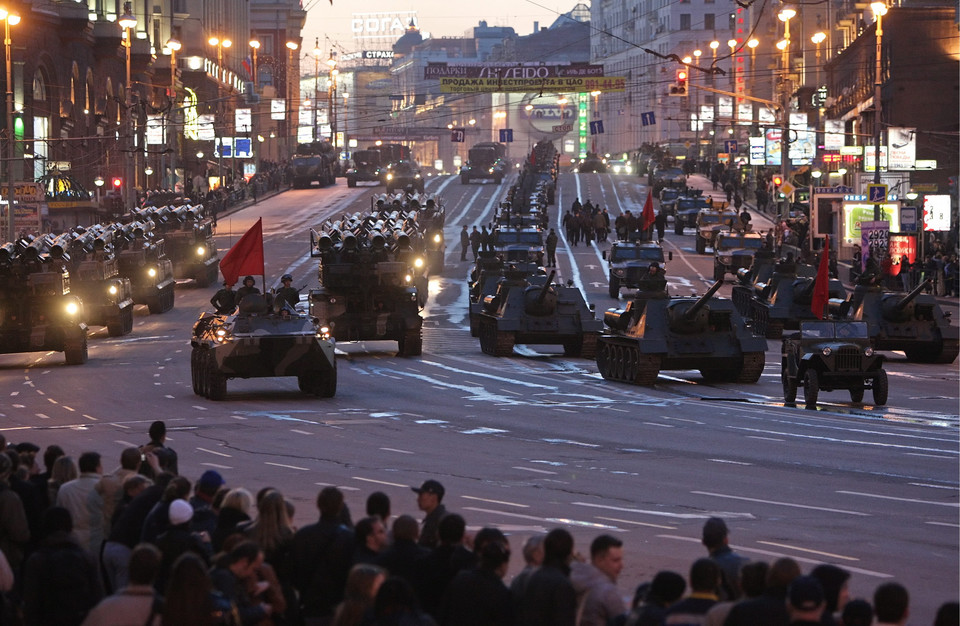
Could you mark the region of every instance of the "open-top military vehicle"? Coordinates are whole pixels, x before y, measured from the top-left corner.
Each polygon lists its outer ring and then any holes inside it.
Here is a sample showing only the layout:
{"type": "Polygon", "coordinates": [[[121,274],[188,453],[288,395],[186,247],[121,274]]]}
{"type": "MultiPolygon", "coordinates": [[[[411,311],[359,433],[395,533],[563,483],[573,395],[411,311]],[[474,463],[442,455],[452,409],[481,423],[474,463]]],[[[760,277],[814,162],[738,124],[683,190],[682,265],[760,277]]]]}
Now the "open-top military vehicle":
{"type": "Polygon", "coordinates": [[[857,284],[850,299],[852,319],[866,322],[874,349],[903,351],[908,360],[929,363],[953,363],[960,351],[960,328],[951,324],[948,313],[944,312],[934,296],[923,292],[930,286],[930,281],[925,281],[908,293],[886,292],[878,285],[857,284]]]}
{"type": "Polygon", "coordinates": [[[82,301],[70,291],[70,273],[58,262],[52,262],[48,252],[49,240],[45,236],[4,244],[0,249],[0,353],[63,351],[67,366],[86,363],[88,356],[87,332],[82,301]]]}
{"type": "Polygon", "coordinates": [[[677,235],[682,235],[685,228],[697,228],[697,217],[700,211],[711,206],[702,195],[703,191],[699,189],[687,189],[676,198],[674,204],[674,233],[677,235]]]}
{"type": "Polygon", "coordinates": [[[506,261],[531,262],[543,265],[545,252],[543,231],[537,226],[518,227],[498,226],[493,232],[493,248],[506,261]]]}
{"type": "Polygon", "coordinates": [[[753,263],[755,254],[764,247],[764,240],[759,234],[731,231],[718,233],[714,248],[714,280],[723,280],[727,273],[737,275],[738,270],[750,268],[753,263]]]}
{"type": "Polygon", "coordinates": [[[707,381],[753,383],[758,381],[764,366],[765,340],[752,334],[729,300],[714,297],[724,282],[719,280],[701,297],[670,297],[666,290],[666,281],[661,273],[642,279],[639,291],[623,310],[611,309],[604,314],[604,323],[608,327],[600,338],[596,356],[598,369],[604,379],[648,386],[655,384],[661,370],[698,370],[707,381]]]}
{"type": "Polygon", "coordinates": [[[722,231],[731,231],[738,220],[738,215],[736,211],[731,209],[718,209],[708,208],[701,209],[697,215],[696,251],[700,254],[706,254],[706,247],[714,247],[716,239],[722,231]]]}
{"type": "Polygon", "coordinates": [[[820,391],[849,390],[851,402],[862,403],[865,389],[872,389],[874,404],[881,406],[886,404],[888,397],[888,378],[883,366],[883,356],[875,353],[868,335],[867,324],[863,322],[820,320],[801,322],[799,331],[783,338],[781,375],[785,402],[793,403],[796,399],[798,389],[802,384],[806,408],[815,409],[820,391]]]}
{"type": "Polygon", "coordinates": [[[191,341],[191,376],[194,393],[212,400],[223,400],[226,394],[228,379],[296,376],[301,392],[323,397],[334,397],[337,384],[335,348],[326,328],[321,327],[315,319],[285,307],[272,307],[264,295],[254,294],[243,297],[235,314],[227,316],[203,313],[194,326],[191,341]]]}
{"type": "MultiPolygon", "coordinates": [[[[651,263],[657,263],[660,268],[664,269],[665,261],[662,247],[657,243],[650,241],[616,241],[612,245],[610,250],[604,250],[602,256],[608,263],[608,289],[610,298],[619,299],[621,288],[640,288],[641,282],[646,276],[651,263]]],[[[672,251],[668,258],[672,261],[672,251]]]]}
{"type": "Polygon", "coordinates": [[[469,316],[471,336],[477,337],[479,333],[479,320],[483,307],[484,297],[495,294],[506,267],[513,276],[525,274],[532,276],[538,275],[545,276],[544,270],[536,262],[520,262],[514,261],[506,263],[498,253],[480,251],[475,266],[471,272],[468,291],[469,299],[469,316]]]}
{"type": "Polygon", "coordinates": [[[595,319],[581,292],[573,286],[552,283],[556,273],[552,271],[548,277],[531,275],[524,270],[511,270],[508,266],[499,282],[495,294],[483,297],[482,310],[477,324],[481,348],[484,353],[494,356],[507,356],[512,353],[515,344],[562,344],[565,356],[594,358],[597,337],[602,329],[602,323],[595,319]]]}

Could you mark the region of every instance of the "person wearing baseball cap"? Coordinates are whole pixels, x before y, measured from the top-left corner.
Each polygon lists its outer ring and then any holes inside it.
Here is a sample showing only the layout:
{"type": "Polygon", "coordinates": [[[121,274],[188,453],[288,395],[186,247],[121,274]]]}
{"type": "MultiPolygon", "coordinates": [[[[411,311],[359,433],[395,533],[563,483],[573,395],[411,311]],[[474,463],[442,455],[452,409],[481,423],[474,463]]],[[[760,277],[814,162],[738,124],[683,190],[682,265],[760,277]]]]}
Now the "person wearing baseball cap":
{"type": "Polygon", "coordinates": [[[439,544],[439,522],[448,513],[442,502],[445,492],[443,485],[438,481],[431,479],[424,482],[420,488],[411,487],[412,491],[418,494],[417,501],[418,508],[427,514],[422,523],[418,544],[432,549],[439,544]]]}
{"type": "Polygon", "coordinates": [[[820,581],[812,576],[807,575],[797,577],[790,583],[787,596],[788,611],[790,615],[790,625],[814,626],[821,624],[821,618],[826,605],[824,592],[820,581]]]}

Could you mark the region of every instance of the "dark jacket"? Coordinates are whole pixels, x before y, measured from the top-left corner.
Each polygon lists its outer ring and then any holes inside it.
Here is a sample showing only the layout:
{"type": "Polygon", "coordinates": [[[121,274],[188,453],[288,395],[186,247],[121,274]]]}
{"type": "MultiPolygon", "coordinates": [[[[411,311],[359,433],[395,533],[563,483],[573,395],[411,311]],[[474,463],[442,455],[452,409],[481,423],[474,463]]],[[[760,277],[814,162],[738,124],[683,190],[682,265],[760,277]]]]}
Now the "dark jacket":
{"type": "Polygon", "coordinates": [[[211,571],[210,575],[213,588],[221,593],[224,597],[232,602],[235,607],[242,626],[250,626],[258,624],[268,616],[266,612],[255,599],[251,598],[247,592],[244,583],[234,575],[232,571],[226,568],[217,567],[211,571]]]}
{"type": "Polygon", "coordinates": [[[132,549],[139,543],[145,520],[152,509],[159,502],[164,489],[158,485],[151,485],[133,499],[129,504],[125,505],[119,515],[113,522],[111,526],[111,531],[108,541],[121,543],[132,549]]]}
{"type": "Polygon", "coordinates": [[[418,544],[428,548],[433,548],[437,546],[439,542],[439,521],[448,513],[443,504],[439,504],[436,508],[423,519],[418,544]]]}
{"type": "Polygon", "coordinates": [[[24,622],[27,626],[71,626],[80,625],[87,614],[103,597],[103,590],[95,558],[77,544],[65,533],[54,533],[44,542],[43,546],[26,560],[23,577],[23,600],[24,622]]]}
{"type": "Polygon", "coordinates": [[[518,623],[527,626],[573,626],[576,621],[577,604],[576,593],[565,569],[558,566],[545,564],[529,576],[518,610],[518,623]]]}
{"type": "Polygon", "coordinates": [[[161,568],[154,586],[158,592],[163,593],[166,588],[169,573],[175,561],[183,554],[187,552],[192,552],[198,556],[209,566],[212,553],[210,544],[201,540],[197,534],[191,532],[187,524],[182,524],[177,526],[173,526],[159,536],[155,544],[160,549],[162,556],[161,568]]]}
{"type": "Polygon", "coordinates": [[[459,571],[448,586],[442,600],[442,606],[438,620],[441,626],[512,626],[514,619],[512,597],[510,591],[495,572],[481,568],[459,571]]]}
{"type": "Polygon", "coordinates": [[[415,565],[417,583],[415,587],[422,609],[439,620],[439,612],[444,593],[450,583],[460,570],[473,564],[473,553],[462,546],[463,545],[441,545],[418,559],[415,565]]]}
{"type": "Polygon", "coordinates": [[[764,594],[756,598],[740,602],[732,608],[723,626],[753,626],[760,624],[767,626],[787,626],[789,622],[789,617],[786,606],[786,594],[785,590],[768,589],[764,594]]]}
{"type": "Polygon", "coordinates": [[[405,540],[395,540],[393,545],[382,552],[377,564],[386,569],[392,575],[402,577],[416,589],[417,584],[416,573],[416,562],[430,552],[427,549],[411,541],[405,540]]]}
{"type": "Polygon", "coordinates": [[[300,592],[300,600],[303,617],[320,617],[332,615],[336,607],[343,599],[347,576],[352,563],[354,544],[353,531],[334,520],[322,519],[318,522],[301,528],[294,536],[292,550],[293,585],[300,592]]]}

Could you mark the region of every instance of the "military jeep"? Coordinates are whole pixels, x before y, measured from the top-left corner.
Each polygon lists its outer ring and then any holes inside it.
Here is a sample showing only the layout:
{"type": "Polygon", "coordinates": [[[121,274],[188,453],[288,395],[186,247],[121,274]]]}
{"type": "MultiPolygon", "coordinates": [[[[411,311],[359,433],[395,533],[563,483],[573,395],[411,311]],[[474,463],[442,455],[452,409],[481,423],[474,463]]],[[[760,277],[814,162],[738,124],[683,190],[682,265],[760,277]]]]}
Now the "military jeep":
{"type": "Polygon", "coordinates": [[[820,391],[848,390],[853,403],[862,403],[865,389],[872,389],[874,405],[884,406],[888,398],[888,378],[883,366],[883,356],[874,352],[869,338],[867,324],[863,322],[819,320],[801,322],[800,331],[784,337],[782,343],[782,365],[781,374],[785,403],[795,403],[798,387],[803,386],[806,409],[815,409],[820,391]]]}
{"type": "Polygon", "coordinates": [[[749,268],[753,265],[754,254],[764,246],[764,240],[759,234],[734,232],[720,232],[714,244],[715,257],[714,262],[714,280],[722,280],[728,272],[736,277],[738,270],[742,268],[749,268]]]}
{"type": "Polygon", "coordinates": [[[705,254],[707,247],[714,247],[718,235],[723,231],[731,231],[739,216],[735,210],[723,208],[722,209],[706,208],[698,211],[696,222],[697,227],[696,242],[696,250],[698,254],[705,254]]]}

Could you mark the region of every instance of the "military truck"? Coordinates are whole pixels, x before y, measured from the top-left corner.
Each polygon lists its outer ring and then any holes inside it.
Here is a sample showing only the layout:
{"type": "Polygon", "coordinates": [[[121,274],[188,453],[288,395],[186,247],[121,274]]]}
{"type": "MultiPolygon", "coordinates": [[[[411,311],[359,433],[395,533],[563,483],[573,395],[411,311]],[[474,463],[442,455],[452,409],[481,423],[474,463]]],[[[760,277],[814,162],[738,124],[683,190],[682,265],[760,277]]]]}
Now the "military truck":
{"type": "Polygon", "coordinates": [[[163,238],[165,254],[173,264],[174,277],[178,279],[193,280],[197,287],[206,287],[217,282],[220,261],[217,247],[214,239],[215,229],[212,218],[207,215],[203,205],[192,205],[187,203],[158,207],[146,207],[134,210],[131,214],[133,220],[153,222],[153,233],[163,238]]]}
{"type": "Polygon", "coordinates": [[[545,252],[543,231],[537,226],[516,227],[504,226],[499,226],[494,229],[493,236],[493,248],[506,261],[532,262],[543,265],[545,252]]]}
{"type": "Polygon", "coordinates": [[[381,151],[372,149],[354,151],[352,158],[352,163],[346,172],[347,186],[352,188],[357,186],[358,182],[373,182],[378,185],[383,184],[383,172],[381,151]]]}
{"type": "Polygon", "coordinates": [[[51,262],[48,249],[50,241],[45,237],[23,239],[0,246],[0,353],[63,351],[67,365],[84,364],[88,358],[87,327],[84,321],[83,303],[70,289],[70,274],[59,262],[51,262]]]}
{"type": "Polygon", "coordinates": [[[486,354],[494,356],[507,356],[513,353],[514,344],[558,344],[563,346],[565,356],[594,359],[597,338],[602,328],[602,323],[595,319],[581,292],[573,285],[554,284],[555,270],[547,277],[536,278],[523,271],[515,272],[505,267],[503,277],[499,280],[496,292],[483,298],[480,316],[477,324],[481,350],[486,354]]]}
{"type": "Polygon", "coordinates": [[[113,239],[118,261],[120,275],[129,279],[132,287],[132,298],[135,304],[145,304],[152,315],[162,313],[172,309],[175,303],[173,266],[171,261],[166,257],[164,239],[153,236],[153,221],[136,221],[125,225],[114,225],[116,231],[113,239]]]}
{"type": "Polygon", "coordinates": [[[121,336],[132,332],[134,303],[132,297],[132,287],[129,279],[119,274],[119,264],[113,249],[114,229],[101,225],[96,225],[89,228],[79,227],[55,237],[49,236],[49,253],[52,260],[61,264],[70,273],[70,290],[83,300],[84,322],[89,326],[105,326],[110,337],[121,336]]]}
{"type": "MultiPolygon", "coordinates": [[[[608,286],[610,298],[619,299],[621,288],[639,288],[643,279],[648,275],[649,268],[651,263],[657,263],[661,269],[665,269],[665,261],[662,247],[657,243],[650,241],[615,241],[609,250],[604,250],[602,255],[608,264],[608,286]]],[[[672,251],[667,257],[672,261],[672,251]]]]}
{"type": "Polygon", "coordinates": [[[507,171],[506,156],[506,146],[500,143],[492,142],[482,142],[474,145],[468,152],[468,161],[461,166],[459,174],[461,183],[468,184],[475,180],[491,180],[497,184],[501,183],[507,171]]]}
{"type": "Polygon", "coordinates": [[[928,279],[909,292],[887,292],[878,285],[857,284],[850,298],[851,319],[866,322],[873,349],[903,351],[909,361],[929,363],[953,363],[960,352],[960,328],[953,325],[935,297],[923,292],[931,286],[928,279]]]}
{"type": "Polygon", "coordinates": [[[707,382],[757,383],[763,371],[766,340],[750,332],[730,300],[714,297],[724,282],[718,281],[701,297],[670,297],[666,290],[666,279],[661,276],[644,279],[636,295],[624,309],[609,309],[604,316],[605,329],[599,340],[596,358],[599,372],[604,379],[646,386],[654,385],[661,370],[698,370],[707,382]]]}
{"type": "Polygon", "coordinates": [[[332,225],[322,232],[310,229],[310,256],[319,259],[318,272],[320,287],[309,291],[308,296],[310,315],[320,321],[337,341],[390,340],[397,341],[399,355],[418,356],[422,351],[422,322],[420,307],[427,295],[419,296],[414,274],[416,258],[420,259],[420,268],[424,265],[422,257],[416,257],[408,242],[409,238],[397,225],[369,219],[372,215],[342,225],[353,225],[353,230],[342,229],[332,225]]]}
{"type": "Polygon", "coordinates": [[[329,142],[314,142],[298,145],[296,153],[290,158],[291,178],[292,186],[297,189],[310,187],[314,181],[322,187],[336,184],[336,159],[335,150],[329,142]]]}
{"type": "Polygon", "coordinates": [[[764,247],[766,241],[758,234],[732,231],[730,232],[720,232],[717,236],[714,246],[714,280],[723,280],[728,273],[735,275],[741,269],[747,269],[752,266],[755,254],[764,247]]]}
{"type": "Polygon", "coordinates": [[[883,356],[875,353],[870,341],[866,323],[857,321],[841,321],[822,320],[801,322],[799,331],[783,338],[782,345],[781,377],[785,403],[793,403],[796,399],[798,387],[803,386],[806,409],[815,409],[821,391],[848,390],[853,403],[861,403],[866,389],[872,389],[874,405],[884,406],[888,398],[888,378],[883,366],[883,356]]]}
{"type": "Polygon", "coordinates": [[[334,345],[327,330],[310,317],[287,308],[279,309],[269,306],[267,299],[260,293],[243,297],[235,314],[227,316],[203,313],[194,325],[191,340],[191,376],[194,393],[215,401],[223,400],[226,396],[228,379],[296,376],[301,392],[322,397],[334,397],[337,385],[337,372],[334,345]]]}
{"type": "Polygon", "coordinates": [[[738,220],[738,214],[735,210],[722,208],[720,209],[706,208],[700,210],[697,215],[696,251],[700,254],[705,254],[707,247],[714,247],[717,236],[724,231],[731,231],[738,220]]]}
{"type": "Polygon", "coordinates": [[[689,227],[693,228],[697,228],[697,217],[702,209],[710,208],[711,206],[706,199],[702,195],[702,190],[696,189],[688,189],[676,198],[674,205],[674,233],[677,235],[684,235],[684,229],[689,227]]]}

